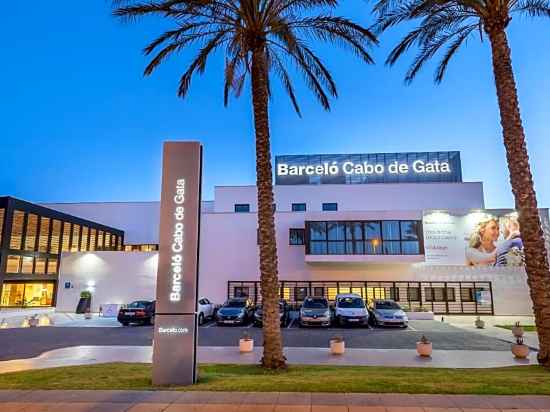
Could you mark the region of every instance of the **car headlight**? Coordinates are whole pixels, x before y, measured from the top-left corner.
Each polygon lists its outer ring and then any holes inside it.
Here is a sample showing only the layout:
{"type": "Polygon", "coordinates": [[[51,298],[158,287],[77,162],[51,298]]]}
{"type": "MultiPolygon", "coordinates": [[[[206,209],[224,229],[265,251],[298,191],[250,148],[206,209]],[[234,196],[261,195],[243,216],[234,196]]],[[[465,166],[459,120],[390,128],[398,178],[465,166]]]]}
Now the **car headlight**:
{"type": "Polygon", "coordinates": [[[328,309],[323,315],[323,317],[330,317],[330,312],[328,309]]]}

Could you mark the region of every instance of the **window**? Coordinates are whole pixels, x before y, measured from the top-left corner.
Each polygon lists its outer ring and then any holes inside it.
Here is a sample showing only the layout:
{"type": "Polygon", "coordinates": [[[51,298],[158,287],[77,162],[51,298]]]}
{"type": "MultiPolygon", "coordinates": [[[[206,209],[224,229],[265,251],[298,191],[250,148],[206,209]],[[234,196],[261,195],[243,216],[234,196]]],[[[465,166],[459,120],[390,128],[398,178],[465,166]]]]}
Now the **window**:
{"type": "Polygon", "coordinates": [[[322,210],[325,211],[337,211],[338,209],[338,204],[336,203],[323,203],[322,206],[322,210]]]}
{"type": "Polygon", "coordinates": [[[27,214],[27,221],[25,241],[25,246],[24,250],[29,251],[35,251],[36,245],[38,225],[38,216],[35,214],[27,214]]]}
{"type": "Polygon", "coordinates": [[[46,272],[46,258],[37,257],[35,260],[35,266],[34,273],[37,274],[45,274],[46,272]]]}
{"type": "Polygon", "coordinates": [[[79,249],[80,233],[80,229],[81,229],[80,225],[73,224],[72,233],[71,249],[69,250],[72,252],[77,252],[79,249]]]}
{"type": "Polygon", "coordinates": [[[53,220],[52,223],[52,231],[50,245],[50,253],[54,254],[58,254],[60,250],[59,248],[60,244],[61,232],[61,222],[58,220],[53,220]]]}
{"type": "Polygon", "coordinates": [[[248,204],[236,204],[235,203],[234,208],[235,213],[246,213],[250,212],[250,205],[248,204]]]}
{"type": "Polygon", "coordinates": [[[474,302],[475,300],[475,289],[473,288],[461,288],[460,293],[462,302],[474,302]]]}
{"type": "Polygon", "coordinates": [[[46,217],[41,217],[40,220],[40,225],[38,245],[38,251],[40,252],[44,252],[44,253],[48,251],[48,243],[50,228],[50,219],[46,217]]]}
{"type": "Polygon", "coordinates": [[[105,232],[104,247],[107,250],[111,249],[111,234],[107,232],[105,232]]]}
{"type": "Polygon", "coordinates": [[[300,302],[305,300],[305,299],[308,295],[308,288],[306,287],[296,287],[294,291],[295,291],[295,301],[300,302]]]}
{"type": "Polygon", "coordinates": [[[313,290],[313,296],[319,297],[323,297],[324,295],[324,287],[314,287],[313,290]]]}
{"type": "Polygon", "coordinates": [[[2,240],[3,228],[5,211],[4,209],[0,209],[0,248],[2,245],[2,240]]]}
{"type": "Polygon", "coordinates": [[[236,286],[235,288],[234,286],[234,297],[239,298],[245,297],[249,297],[249,287],[236,286]]]}
{"type": "Polygon", "coordinates": [[[11,235],[10,240],[10,249],[20,250],[22,246],[23,229],[24,217],[24,212],[15,210],[13,214],[13,218],[11,235]]]}
{"type": "Polygon", "coordinates": [[[26,257],[25,255],[22,259],[21,273],[26,274],[32,274],[33,270],[33,257],[26,257]]]}
{"type": "Polygon", "coordinates": [[[454,288],[432,287],[426,287],[425,290],[425,300],[428,302],[436,302],[455,301],[455,293],[454,288]]]}
{"type": "Polygon", "coordinates": [[[97,234],[97,244],[96,249],[99,250],[103,250],[104,240],[104,232],[100,230],[99,230],[97,234]]]}
{"type": "Polygon", "coordinates": [[[390,299],[391,299],[397,302],[397,301],[401,300],[399,298],[399,288],[395,287],[390,287],[390,299]]]}
{"type": "Polygon", "coordinates": [[[20,272],[20,268],[21,256],[15,255],[8,255],[7,260],[6,274],[7,273],[18,273],[20,272]]]}
{"type": "Polygon", "coordinates": [[[420,288],[418,287],[409,287],[407,290],[408,301],[413,301],[418,302],[421,300],[420,297],[420,288]]]}
{"type": "Polygon", "coordinates": [[[308,234],[308,245],[307,254],[318,254],[375,255],[379,254],[388,255],[417,255],[422,253],[419,233],[421,229],[420,222],[392,220],[390,221],[344,221],[306,222],[306,230],[308,234]]]}
{"type": "Polygon", "coordinates": [[[94,251],[96,250],[96,246],[97,230],[91,227],[90,232],[89,249],[90,251],[94,251]]]}
{"type": "Polygon", "coordinates": [[[295,212],[305,212],[306,210],[306,203],[292,203],[292,211],[295,212]]]}
{"type": "Polygon", "coordinates": [[[295,229],[291,228],[290,230],[289,228],[289,244],[292,245],[304,245],[305,243],[305,229],[295,229]]]}
{"type": "Polygon", "coordinates": [[[70,250],[70,244],[71,228],[71,224],[67,222],[64,222],[63,225],[62,247],[62,252],[69,252],[70,250]]]}
{"type": "Polygon", "coordinates": [[[86,251],[88,250],[89,234],[89,228],[85,226],[82,226],[81,242],[80,249],[82,251],[86,251]]]}
{"type": "Polygon", "coordinates": [[[57,274],[57,259],[55,258],[49,258],[47,264],[47,274],[57,274]]]}

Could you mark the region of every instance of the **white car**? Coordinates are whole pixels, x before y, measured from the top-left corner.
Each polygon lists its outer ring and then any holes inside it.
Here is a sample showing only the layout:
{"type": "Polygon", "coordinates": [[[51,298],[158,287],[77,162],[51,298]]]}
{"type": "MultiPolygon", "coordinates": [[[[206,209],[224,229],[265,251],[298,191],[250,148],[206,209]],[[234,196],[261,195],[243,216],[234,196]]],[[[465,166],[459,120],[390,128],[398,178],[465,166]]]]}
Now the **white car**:
{"type": "Polygon", "coordinates": [[[202,296],[198,301],[198,306],[197,310],[198,318],[198,324],[201,325],[208,319],[213,319],[215,312],[215,305],[206,298],[202,296]]]}
{"type": "Polygon", "coordinates": [[[341,326],[348,325],[360,325],[368,327],[369,314],[364,300],[358,294],[340,294],[336,296],[335,303],[335,315],[336,323],[341,326]]]}

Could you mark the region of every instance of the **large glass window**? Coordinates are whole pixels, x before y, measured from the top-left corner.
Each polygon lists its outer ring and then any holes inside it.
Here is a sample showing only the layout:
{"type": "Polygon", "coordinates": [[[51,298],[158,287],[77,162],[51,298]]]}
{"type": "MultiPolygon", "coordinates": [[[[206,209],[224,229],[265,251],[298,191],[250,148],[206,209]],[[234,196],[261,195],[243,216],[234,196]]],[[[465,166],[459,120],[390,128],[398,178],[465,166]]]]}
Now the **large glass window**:
{"type": "Polygon", "coordinates": [[[111,248],[111,234],[107,232],[105,232],[104,247],[107,251],[108,250],[111,248]]]}
{"type": "Polygon", "coordinates": [[[103,250],[104,240],[104,232],[100,230],[98,232],[97,240],[97,244],[96,249],[99,250],[103,250]]]}
{"type": "Polygon", "coordinates": [[[46,272],[46,258],[38,257],[36,258],[35,259],[35,266],[34,273],[37,274],[45,274],[46,272]]]}
{"type": "Polygon", "coordinates": [[[23,229],[24,219],[24,212],[17,210],[15,210],[13,214],[13,218],[11,235],[10,240],[10,249],[20,250],[22,246],[23,229]]]}
{"type": "Polygon", "coordinates": [[[29,306],[33,307],[44,306],[52,306],[53,302],[53,296],[54,282],[46,282],[40,283],[31,282],[27,283],[3,283],[2,294],[0,301],[0,306],[9,307],[18,307],[29,306]]]}
{"type": "Polygon", "coordinates": [[[60,247],[61,229],[61,221],[54,219],[52,222],[52,232],[50,244],[50,253],[54,254],[58,254],[60,250],[59,245],[60,247]]]}
{"type": "Polygon", "coordinates": [[[48,251],[48,243],[50,228],[50,219],[46,217],[41,217],[40,221],[40,225],[38,245],[38,251],[40,252],[44,252],[44,253],[48,251]]]}
{"type": "Polygon", "coordinates": [[[12,306],[22,306],[23,304],[24,292],[25,284],[4,283],[2,289],[1,306],[9,307],[12,306]]]}
{"type": "Polygon", "coordinates": [[[305,243],[305,230],[303,229],[295,229],[291,228],[290,230],[289,228],[289,244],[292,245],[304,245],[305,243]]]}
{"type": "Polygon", "coordinates": [[[49,258],[47,264],[47,274],[57,274],[57,258],[49,258]]]}
{"type": "Polygon", "coordinates": [[[90,231],[89,250],[91,251],[95,251],[96,249],[96,241],[97,233],[96,229],[92,228],[90,231]]]}
{"type": "Polygon", "coordinates": [[[309,235],[309,243],[308,254],[373,254],[396,255],[416,255],[421,253],[420,237],[419,233],[421,229],[420,222],[414,221],[403,221],[359,221],[341,222],[337,221],[315,222],[306,222],[306,229],[309,235]]]}
{"type": "Polygon", "coordinates": [[[25,251],[36,251],[36,245],[38,225],[38,216],[35,214],[28,214],[27,217],[26,233],[25,240],[25,251]]]}

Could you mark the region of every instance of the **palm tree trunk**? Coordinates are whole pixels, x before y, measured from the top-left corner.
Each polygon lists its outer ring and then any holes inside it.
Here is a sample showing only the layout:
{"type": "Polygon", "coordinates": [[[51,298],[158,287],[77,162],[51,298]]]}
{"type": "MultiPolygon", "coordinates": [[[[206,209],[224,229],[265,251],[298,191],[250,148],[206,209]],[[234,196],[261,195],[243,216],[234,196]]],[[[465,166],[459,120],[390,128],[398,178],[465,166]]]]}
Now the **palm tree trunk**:
{"type": "Polygon", "coordinates": [[[266,57],[264,48],[260,46],[252,54],[252,92],[256,140],[256,162],[257,184],[259,243],[262,303],[263,307],[263,351],[262,366],[271,369],[279,369],[286,368],[286,360],[283,353],[279,314],[279,288],[277,262],[277,250],[276,243],[273,205],[274,201],[273,190],[268,111],[268,75],[266,57]]]}
{"type": "Polygon", "coordinates": [[[493,68],[503,131],[503,134],[512,189],[515,199],[515,205],[519,215],[519,220],[525,253],[527,280],[530,289],[540,346],[538,357],[540,363],[550,368],[550,275],[548,259],[534,188],[520,112],[515,81],[512,67],[510,50],[504,28],[499,27],[487,31],[492,49],[493,68]]]}

